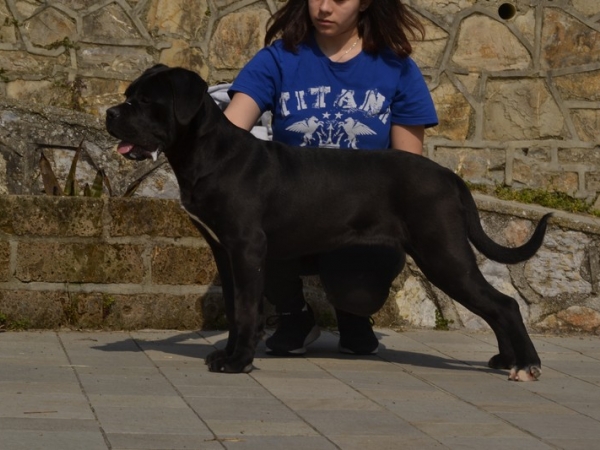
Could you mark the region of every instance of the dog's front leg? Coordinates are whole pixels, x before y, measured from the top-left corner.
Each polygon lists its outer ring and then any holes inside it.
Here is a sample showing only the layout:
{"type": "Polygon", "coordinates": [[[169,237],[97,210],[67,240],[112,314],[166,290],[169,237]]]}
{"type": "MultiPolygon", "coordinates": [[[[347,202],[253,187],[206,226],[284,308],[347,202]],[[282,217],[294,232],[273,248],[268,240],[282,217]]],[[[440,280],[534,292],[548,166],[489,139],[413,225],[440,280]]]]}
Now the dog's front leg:
{"type": "Polygon", "coordinates": [[[253,241],[253,245],[234,245],[235,250],[228,259],[233,289],[232,293],[224,287],[224,294],[229,325],[229,333],[228,342],[225,350],[213,352],[207,358],[206,362],[210,371],[232,373],[248,372],[252,370],[252,363],[258,342],[262,335],[260,311],[264,287],[264,272],[266,248],[253,241]]]}
{"type": "Polygon", "coordinates": [[[216,265],[218,270],[221,283],[225,309],[226,318],[228,322],[228,339],[225,349],[211,352],[206,358],[206,364],[210,366],[212,362],[219,360],[223,360],[224,358],[233,354],[237,338],[237,330],[235,326],[234,289],[234,284],[230,259],[226,251],[215,242],[212,242],[211,248],[216,265]]]}

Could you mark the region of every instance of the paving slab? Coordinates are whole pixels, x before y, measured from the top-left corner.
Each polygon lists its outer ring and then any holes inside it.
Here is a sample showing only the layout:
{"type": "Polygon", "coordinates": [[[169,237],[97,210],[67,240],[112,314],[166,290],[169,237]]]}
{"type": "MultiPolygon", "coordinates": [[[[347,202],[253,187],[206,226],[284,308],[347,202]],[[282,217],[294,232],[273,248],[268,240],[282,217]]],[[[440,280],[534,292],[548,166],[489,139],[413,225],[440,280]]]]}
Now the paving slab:
{"type": "Polygon", "coordinates": [[[226,344],[226,333],[217,331],[173,331],[145,330],[132,332],[42,331],[0,333],[0,450],[33,449],[60,450],[277,449],[357,450],[418,449],[497,449],[517,446],[532,449],[594,449],[600,441],[600,336],[533,336],[544,366],[541,381],[530,383],[508,382],[507,371],[487,369],[486,362],[496,351],[494,335],[484,332],[376,329],[380,342],[380,353],[370,356],[343,355],[337,352],[338,335],[325,331],[304,357],[278,358],[267,355],[261,342],[251,374],[216,374],[208,372],[203,357],[226,344]]]}

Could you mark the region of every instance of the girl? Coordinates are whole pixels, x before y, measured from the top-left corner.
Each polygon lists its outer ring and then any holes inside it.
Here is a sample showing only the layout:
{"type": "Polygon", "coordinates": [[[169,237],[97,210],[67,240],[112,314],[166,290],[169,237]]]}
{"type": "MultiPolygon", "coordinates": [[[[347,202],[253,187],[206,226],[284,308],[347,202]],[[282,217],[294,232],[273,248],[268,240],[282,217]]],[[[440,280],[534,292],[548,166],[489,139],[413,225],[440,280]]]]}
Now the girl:
{"type": "MultiPolygon", "coordinates": [[[[400,0],[289,0],[269,21],[263,49],[242,69],[230,89],[231,102],[224,112],[231,122],[244,129],[250,129],[267,109],[273,113],[273,139],[296,146],[372,149],[392,148],[422,154],[425,127],[436,126],[438,121],[431,97],[420,70],[410,57],[412,50],[408,37],[424,36],[423,26],[400,0]]],[[[277,329],[266,342],[269,352],[276,355],[303,354],[320,333],[311,310],[304,298],[300,275],[318,273],[328,294],[337,298],[336,304],[385,303],[392,282],[405,263],[391,249],[380,247],[355,247],[289,261],[268,261],[265,295],[275,306],[280,319],[277,329]]],[[[336,309],[340,337],[339,350],[346,353],[371,354],[377,351],[378,343],[369,319],[336,309]]]]}

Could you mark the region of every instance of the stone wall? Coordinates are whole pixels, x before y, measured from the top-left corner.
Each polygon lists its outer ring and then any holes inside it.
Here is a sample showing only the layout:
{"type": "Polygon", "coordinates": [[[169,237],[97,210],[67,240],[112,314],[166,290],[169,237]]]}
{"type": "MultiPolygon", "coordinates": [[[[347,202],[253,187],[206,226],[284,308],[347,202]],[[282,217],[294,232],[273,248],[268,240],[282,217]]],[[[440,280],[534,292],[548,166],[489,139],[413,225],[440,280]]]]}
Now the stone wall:
{"type": "Polygon", "coordinates": [[[192,328],[223,325],[221,296],[211,251],[176,201],[153,199],[101,199],[35,196],[0,196],[0,320],[8,327],[54,328],[58,327],[131,329],[136,328],[192,328]]]}
{"type": "MultiPolygon", "coordinates": [[[[414,56],[424,71],[439,112],[441,124],[427,134],[426,155],[458,172],[471,183],[504,184],[562,191],[594,202],[600,189],[600,153],[597,146],[600,136],[600,2],[593,0],[406,0],[426,24],[427,38],[417,43],[414,56]]],[[[191,67],[212,83],[231,80],[253,53],[260,49],[267,19],[283,2],[271,0],[0,0],[0,95],[18,102],[74,108],[101,117],[106,107],[118,101],[127,83],[156,62],[191,67]]],[[[0,170],[15,150],[3,140],[0,144],[0,170]]]]}
{"type": "MultiPolygon", "coordinates": [[[[54,328],[58,327],[127,329],[142,328],[208,328],[225,326],[220,285],[210,250],[175,200],[106,198],[102,199],[12,195],[0,197],[0,328],[54,328]]],[[[506,267],[480,257],[480,266],[486,278],[499,290],[517,299],[526,322],[532,330],[600,334],[600,220],[557,212],[551,223],[544,245],[536,256],[526,263],[506,267]]],[[[489,329],[483,321],[455,303],[428,283],[410,261],[407,268],[395,281],[386,306],[374,318],[379,327],[437,327],[489,329]]],[[[536,222],[547,210],[478,196],[484,227],[496,241],[511,246],[519,245],[528,238],[536,222]]],[[[306,296],[318,312],[322,326],[334,325],[333,312],[315,277],[307,279],[306,296]]]]}
{"type": "MultiPolygon", "coordinates": [[[[136,165],[109,151],[115,142],[105,133],[101,120],[106,108],[119,101],[126,85],[148,67],[158,62],[192,68],[213,84],[230,80],[261,45],[266,21],[282,2],[271,0],[0,0],[0,322],[40,327],[179,328],[222,325],[220,293],[209,251],[173,200],[117,198],[135,184],[140,197],[177,198],[177,186],[163,159],[136,165]],[[77,176],[79,183],[91,182],[98,167],[106,171],[113,187],[102,200],[4,195],[42,193],[38,162],[43,152],[63,183],[74,151],[80,144],[84,149],[77,176]]],[[[592,0],[406,0],[426,24],[427,38],[417,43],[414,57],[423,69],[439,112],[441,125],[427,132],[426,155],[449,167],[471,182],[559,190],[595,202],[600,188],[600,93],[600,2],[592,0]]],[[[600,332],[600,287],[599,220],[557,213],[540,254],[528,263],[508,267],[481,260],[482,271],[497,288],[517,298],[529,326],[538,330],[600,332]]],[[[412,263],[396,281],[389,303],[376,319],[380,325],[483,327],[481,321],[454,304],[427,283],[412,263]]],[[[516,246],[531,229],[531,218],[540,216],[540,209],[479,197],[488,231],[500,242],[516,246]]],[[[317,282],[311,281],[306,289],[310,299],[320,305],[321,317],[332,317],[317,282]]]]}

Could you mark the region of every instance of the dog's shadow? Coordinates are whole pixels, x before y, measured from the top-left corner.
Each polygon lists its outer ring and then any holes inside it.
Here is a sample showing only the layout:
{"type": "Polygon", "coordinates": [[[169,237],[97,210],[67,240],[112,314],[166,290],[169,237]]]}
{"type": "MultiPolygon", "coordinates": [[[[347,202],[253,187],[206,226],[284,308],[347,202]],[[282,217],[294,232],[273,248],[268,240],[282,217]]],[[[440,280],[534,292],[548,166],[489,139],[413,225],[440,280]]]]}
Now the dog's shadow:
{"type": "MultiPolygon", "coordinates": [[[[326,333],[311,346],[305,357],[315,360],[323,359],[384,361],[401,365],[405,369],[409,371],[411,367],[438,369],[453,371],[484,372],[501,375],[503,371],[489,368],[485,366],[485,361],[472,361],[455,359],[432,354],[386,348],[384,344],[380,343],[379,350],[376,355],[349,355],[338,352],[337,347],[337,337],[330,333],[326,333]]],[[[208,354],[215,350],[224,348],[226,343],[226,334],[222,331],[207,331],[203,330],[196,332],[186,332],[159,339],[145,339],[139,335],[133,338],[134,346],[131,339],[91,347],[94,349],[107,352],[159,352],[185,358],[204,360],[208,354]]],[[[258,344],[256,352],[256,358],[276,358],[267,354],[264,341],[258,344]]],[[[380,341],[383,333],[376,332],[380,341]]],[[[253,369],[260,370],[260,363],[253,369]]],[[[290,356],[290,358],[300,358],[304,356],[290,356]]]]}

